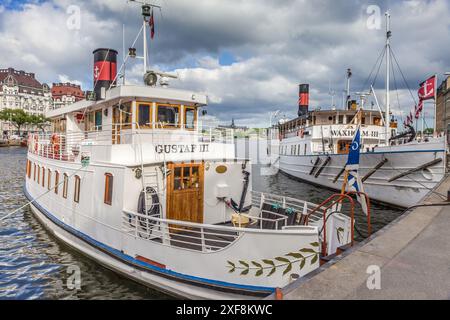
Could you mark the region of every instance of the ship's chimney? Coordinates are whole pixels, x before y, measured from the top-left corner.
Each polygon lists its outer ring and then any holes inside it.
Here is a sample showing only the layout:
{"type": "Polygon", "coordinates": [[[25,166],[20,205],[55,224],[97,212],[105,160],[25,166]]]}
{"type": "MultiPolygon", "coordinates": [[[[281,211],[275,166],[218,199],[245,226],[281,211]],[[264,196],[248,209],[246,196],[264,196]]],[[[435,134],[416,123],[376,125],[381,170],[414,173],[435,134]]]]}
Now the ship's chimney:
{"type": "Polygon", "coordinates": [[[117,57],[118,53],[117,50],[100,48],[101,49],[97,49],[93,52],[94,58],[94,68],[93,72],[94,86],[94,91],[96,95],[96,100],[104,99],[104,93],[111,85],[116,86],[117,64],[117,57]]]}
{"type": "Polygon", "coordinates": [[[300,84],[299,87],[299,103],[298,116],[300,117],[305,115],[308,113],[309,105],[309,84],[300,84]]]}

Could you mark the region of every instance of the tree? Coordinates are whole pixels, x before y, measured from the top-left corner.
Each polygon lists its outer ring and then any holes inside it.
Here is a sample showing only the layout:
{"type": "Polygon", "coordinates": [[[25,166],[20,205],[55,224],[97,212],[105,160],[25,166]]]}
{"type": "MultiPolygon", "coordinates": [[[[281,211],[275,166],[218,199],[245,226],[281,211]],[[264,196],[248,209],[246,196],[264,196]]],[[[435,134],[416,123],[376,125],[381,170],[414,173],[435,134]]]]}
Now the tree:
{"type": "Polygon", "coordinates": [[[44,132],[46,127],[50,124],[50,120],[42,115],[30,115],[29,118],[30,122],[29,123],[36,126],[38,128],[44,132]]]}
{"type": "Polygon", "coordinates": [[[21,127],[25,125],[30,123],[30,117],[24,110],[20,109],[5,109],[0,111],[0,120],[9,121],[12,125],[16,127],[20,136],[21,128],[21,127]]]}

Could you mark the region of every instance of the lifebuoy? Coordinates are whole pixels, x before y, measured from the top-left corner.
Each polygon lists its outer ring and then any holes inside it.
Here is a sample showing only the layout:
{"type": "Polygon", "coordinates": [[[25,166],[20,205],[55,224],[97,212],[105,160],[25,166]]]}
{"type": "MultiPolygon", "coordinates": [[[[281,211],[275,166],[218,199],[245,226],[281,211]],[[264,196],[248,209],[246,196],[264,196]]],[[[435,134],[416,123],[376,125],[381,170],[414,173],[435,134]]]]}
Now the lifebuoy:
{"type": "Polygon", "coordinates": [[[37,154],[38,150],[38,135],[36,134],[35,133],[33,137],[34,143],[34,150],[37,154]]]}
{"type": "Polygon", "coordinates": [[[54,133],[51,137],[51,143],[53,147],[53,154],[59,154],[60,148],[60,138],[58,134],[54,133]]]}

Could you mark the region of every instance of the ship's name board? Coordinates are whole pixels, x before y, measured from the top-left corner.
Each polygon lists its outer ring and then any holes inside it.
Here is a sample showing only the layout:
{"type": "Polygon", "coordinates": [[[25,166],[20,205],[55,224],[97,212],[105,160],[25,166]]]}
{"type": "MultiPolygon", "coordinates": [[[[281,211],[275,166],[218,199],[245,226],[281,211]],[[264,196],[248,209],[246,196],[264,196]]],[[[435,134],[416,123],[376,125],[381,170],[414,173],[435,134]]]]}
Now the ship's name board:
{"type": "MultiPolygon", "coordinates": [[[[353,137],[355,134],[355,130],[351,129],[344,129],[340,130],[331,130],[331,136],[334,137],[353,137]]],[[[361,137],[372,138],[377,138],[379,137],[379,133],[378,131],[370,130],[361,130],[361,137]]]]}
{"type": "Polygon", "coordinates": [[[199,144],[201,145],[194,144],[182,145],[172,144],[170,145],[156,145],[155,148],[155,152],[159,154],[164,153],[168,154],[173,153],[196,153],[194,152],[204,153],[209,152],[209,144],[199,144]]]}

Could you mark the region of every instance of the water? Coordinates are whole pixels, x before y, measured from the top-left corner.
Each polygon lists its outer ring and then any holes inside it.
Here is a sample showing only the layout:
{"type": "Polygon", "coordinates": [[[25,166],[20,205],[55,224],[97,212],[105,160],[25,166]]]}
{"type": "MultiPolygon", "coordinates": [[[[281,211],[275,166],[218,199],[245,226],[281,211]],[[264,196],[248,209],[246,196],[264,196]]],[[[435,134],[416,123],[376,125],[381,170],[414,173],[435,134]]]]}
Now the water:
{"type": "MultiPolygon", "coordinates": [[[[0,223],[0,299],[166,299],[170,297],[125,279],[104,268],[75,251],[62,244],[47,232],[34,217],[27,207],[11,217],[0,223]],[[70,277],[69,268],[75,266],[81,270],[81,290],[72,289],[67,286],[67,281],[70,277]]],[[[0,148],[0,217],[28,202],[21,191],[24,182],[26,159],[26,148],[0,148]]],[[[276,193],[308,199],[312,202],[320,202],[333,192],[292,180],[281,174],[270,177],[259,176],[259,171],[255,167],[253,177],[253,183],[256,190],[276,193]]],[[[375,231],[399,216],[401,212],[384,207],[375,206],[372,220],[375,231]]],[[[359,221],[357,225],[359,229],[364,230],[365,226],[359,221]]]]}

